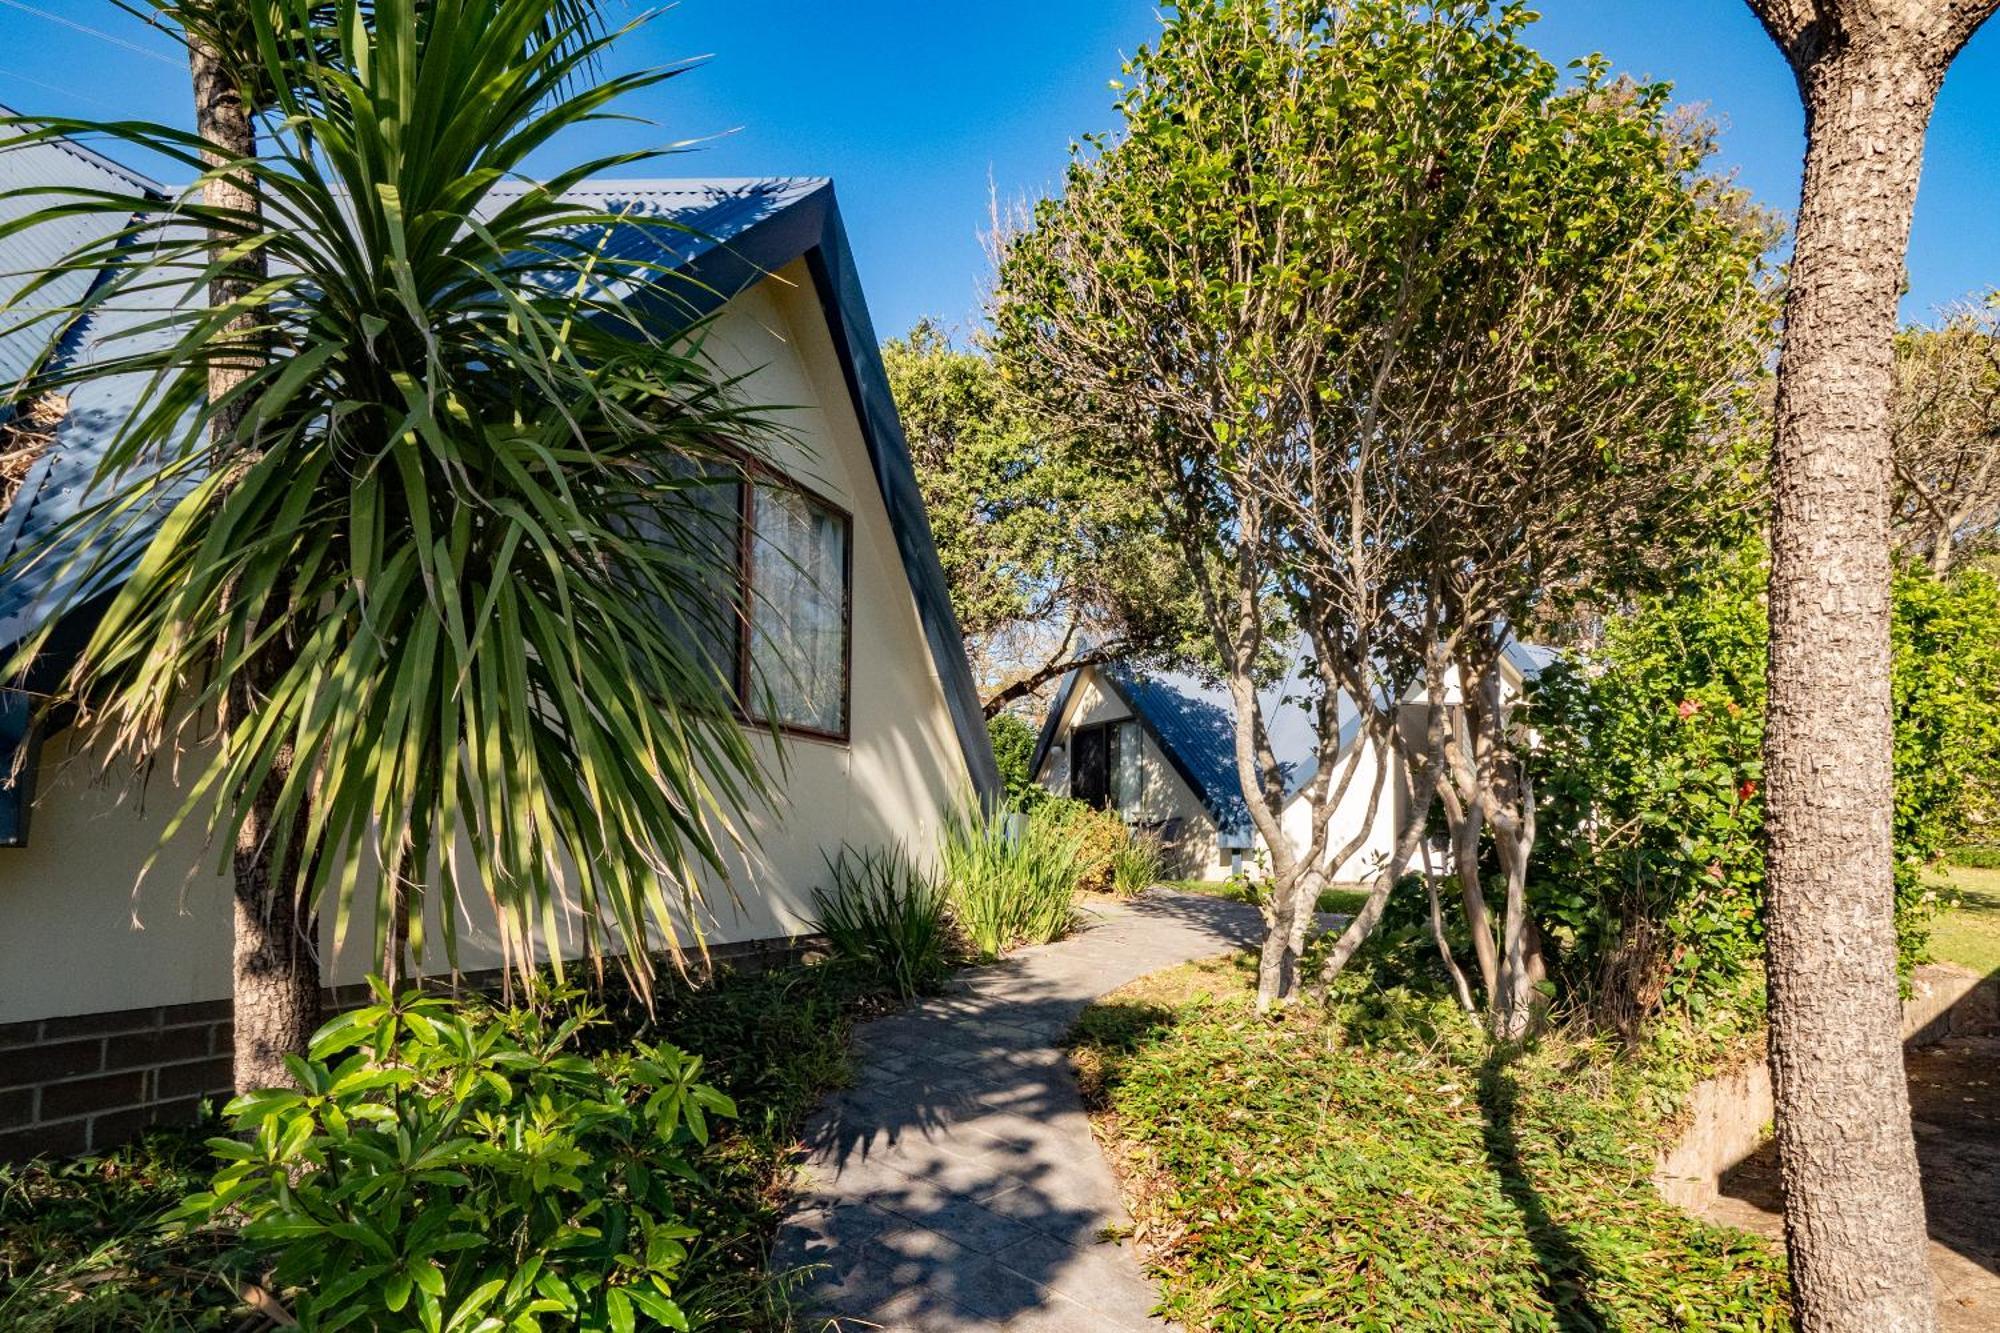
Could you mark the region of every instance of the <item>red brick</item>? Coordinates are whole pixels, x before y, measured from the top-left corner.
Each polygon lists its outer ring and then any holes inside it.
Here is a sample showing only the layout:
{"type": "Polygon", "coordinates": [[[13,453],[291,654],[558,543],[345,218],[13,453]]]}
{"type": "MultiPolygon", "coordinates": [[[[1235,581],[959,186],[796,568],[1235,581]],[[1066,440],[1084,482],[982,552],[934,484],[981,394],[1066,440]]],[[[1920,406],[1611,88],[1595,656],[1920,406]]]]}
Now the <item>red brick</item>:
{"type": "Polygon", "coordinates": [[[39,1039],[40,1019],[0,1024],[0,1049],[6,1049],[35,1043],[39,1039]]]}
{"type": "Polygon", "coordinates": [[[0,1133],[0,1161],[22,1161],[39,1155],[68,1156],[82,1152],[87,1145],[86,1121],[79,1119],[56,1124],[40,1125],[25,1129],[0,1133]]]}
{"type": "Polygon", "coordinates": [[[208,1054],[210,1039],[207,1027],[192,1026],[110,1036],[106,1041],[104,1069],[112,1070],[159,1065],[202,1057],[208,1054]]]}
{"type": "Polygon", "coordinates": [[[0,1092],[0,1129],[11,1129],[33,1122],[35,1093],[33,1088],[18,1088],[0,1092]]]}
{"type": "Polygon", "coordinates": [[[102,1066],[103,1038],[90,1038],[52,1044],[44,1044],[10,1051],[0,1058],[0,1088],[36,1084],[98,1071],[102,1066]]]}
{"type": "Polygon", "coordinates": [[[40,1120],[51,1121],[129,1106],[145,1101],[147,1097],[148,1070],[131,1070],[123,1072],[45,1085],[41,1091],[40,1120]]]}
{"type": "Polygon", "coordinates": [[[129,1141],[157,1120],[156,1107],[140,1106],[111,1112],[92,1117],[89,1122],[89,1149],[93,1152],[101,1152],[121,1145],[129,1141]]]}

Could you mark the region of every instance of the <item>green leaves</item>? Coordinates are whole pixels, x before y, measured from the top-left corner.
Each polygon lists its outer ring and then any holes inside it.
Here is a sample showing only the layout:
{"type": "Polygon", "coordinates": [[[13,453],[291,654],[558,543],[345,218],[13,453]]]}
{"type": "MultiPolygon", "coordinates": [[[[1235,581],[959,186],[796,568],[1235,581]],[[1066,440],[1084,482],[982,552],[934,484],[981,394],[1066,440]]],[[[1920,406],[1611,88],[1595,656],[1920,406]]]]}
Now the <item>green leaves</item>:
{"type": "MultiPolygon", "coordinates": [[[[1639,1056],[1556,1034],[1511,1061],[1499,1060],[1442,995],[1433,997],[1440,1029],[1392,1031],[1366,1046],[1357,1041],[1344,1009],[1295,1008],[1281,1022],[1255,1016],[1242,963],[1203,963],[1155,974],[1097,1003],[1079,1021],[1075,1048],[1100,1129],[1145,1188],[1135,1210],[1169,1317],[1187,1326],[1237,1333],[1320,1330],[1778,1329],[1787,1326],[1782,1255],[1761,1240],[1698,1221],[1660,1199],[1649,1178],[1665,1111],[1653,1099],[1662,1064],[1707,1071],[1724,1055],[1717,1042],[1694,1051],[1639,1056]]],[[[1337,985],[1358,990],[1365,984],[1350,970],[1337,985]]]]}
{"type": "MultiPolygon", "coordinates": [[[[117,235],[67,256],[53,271],[104,275],[91,299],[156,310],[94,361],[51,373],[49,390],[120,374],[145,387],[96,479],[103,497],[23,563],[74,577],[68,605],[117,576],[124,580],[51,707],[80,706],[107,767],[178,757],[182,799],[163,835],[195,830],[226,855],[255,800],[270,799],[278,882],[315,902],[333,898],[338,936],[372,900],[376,957],[388,942],[394,884],[419,928],[433,894],[448,956],[466,901],[489,900],[510,960],[525,965],[565,904],[585,950],[643,967],[653,938],[676,942],[704,880],[721,880],[743,809],[766,789],[720,673],[683,628],[688,618],[730,618],[710,594],[717,540],[692,497],[706,477],[735,473],[768,431],[662,311],[674,307],[673,223],[564,197],[569,186],[649,157],[622,153],[522,180],[529,155],[671,71],[579,78],[610,42],[555,0],[280,1],[246,8],[260,81],[270,91],[261,157],[225,166],[258,199],[256,216],[183,197],[165,214],[144,198],[82,196],[50,206],[116,215],[117,235]],[[210,281],[254,248],[270,273],[248,296],[209,299],[210,281]],[[247,364],[249,376],[224,402],[203,402],[209,368],[225,356],[247,364]],[[209,426],[239,403],[249,408],[231,437],[211,444],[209,426]],[[254,669],[254,709],[229,706],[254,669]],[[247,320],[249,350],[228,331],[247,320]]],[[[55,122],[30,134],[101,132],[154,150],[208,180],[199,141],[165,127],[55,122]]],[[[421,1027],[422,1013],[399,1017],[380,1043],[421,1027]]]]}
{"type": "Polygon", "coordinates": [[[182,1223],[238,1220],[245,1240],[266,1251],[304,1329],[535,1328],[549,1323],[586,1330],[689,1327],[673,1295],[695,1229],[683,1223],[670,1180],[693,1176],[696,1150],[708,1143],[712,1118],[735,1116],[732,1099],[701,1081],[701,1061],[672,1046],[641,1044],[592,1059],[579,1054],[579,1040],[601,1020],[570,992],[541,992],[523,1009],[493,1010],[480,1001],[451,1002],[410,992],[392,998],[377,984],[378,1003],[340,1016],[321,1029],[299,1071],[302,1090],[241,1096],[228,1109],[240,1137],[211,1141],[222,1164],[210,1187],[179,1210],[182,1223]]]}

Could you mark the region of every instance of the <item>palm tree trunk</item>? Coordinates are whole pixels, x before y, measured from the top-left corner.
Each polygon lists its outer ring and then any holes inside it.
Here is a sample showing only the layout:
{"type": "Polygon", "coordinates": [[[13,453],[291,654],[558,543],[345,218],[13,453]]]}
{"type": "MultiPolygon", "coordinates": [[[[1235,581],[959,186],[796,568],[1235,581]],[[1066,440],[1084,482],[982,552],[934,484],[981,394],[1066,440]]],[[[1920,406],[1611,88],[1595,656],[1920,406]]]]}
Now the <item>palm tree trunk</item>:
{"type": "Polygon", "coordinates": [[[1796,1323],[1802,1333],[1872,1333],[1935,1329],[1936,1314],[1901,1045],[1893,911],[1889,533],[1891,341],[1927,120],[1941,73],[1879,31],[1833,37],[1839,47],[1801,68],[1809,142],[1780,366],[1775,449],[1767,786],[1770,1051],[1796,1323]]]}
{"type": "MultiPolygon", "coordinates": [[[[270,813],[285,773],[273,770],[251,818],[239,829],[232,861],[234,888],[233,992],[234,1008],[234,1086],[239,1093],[291,1083],[283,1056],[303,1052],[320,1016],[320,983],[317,918],[294,892],[295,877],[274,863],[274,832],[270,813]]],[[[189,45],[197,132],[216,148],[203,153],[211,168],[254,155],[257,147],[251,109],[228,60],[202,38],[191,34],[189,45]]],[[[246,311],[229,325],[237,339],[229,354],[211,362],[208,372],[208,400],[217,404],[251,375],[256,363],[255,318],[246,311]]],[[[255,194],[236,179],[218,174],[204,184],[204,204],[254,214],[258,206],[255,194]]],[[[264,275],[262,259],[246,259],[211,282],[211,299],[219,303],[239,299],[264,275]]],[[[216,413],[210,430],[219,456],[237,447],[246,405],[239,402],[216,413]]],[[[258,671],[251,669],[232,690],[224,726],[251,714],[258,706],[258,671]]]]}

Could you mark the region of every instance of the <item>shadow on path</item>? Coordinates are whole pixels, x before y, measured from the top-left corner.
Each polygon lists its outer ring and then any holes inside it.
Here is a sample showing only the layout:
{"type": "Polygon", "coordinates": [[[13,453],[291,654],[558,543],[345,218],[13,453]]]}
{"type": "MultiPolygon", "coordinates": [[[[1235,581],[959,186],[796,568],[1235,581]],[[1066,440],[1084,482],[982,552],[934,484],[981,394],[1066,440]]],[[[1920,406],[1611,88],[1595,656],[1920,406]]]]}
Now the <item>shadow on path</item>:
{"type": "Polygon", "coordinates": [[[805,1299],[841,1326],[952,1333],[1001,1329],[1053,1333],[1166,1328],[1149,1314],[1157,1293],[1119,1237],[1130,1223],[1097,1145],[1061,1043],[1085,1007],[1098,996],[1147,972],[1242,947],[1256,935],[1257,913],[1244,905],[1193,895],[1157,891],[1110,909],[1073,937],[958,974],[949,993],[865,1026],[857,1036],[856,1086],[830,1100],[810,1125],[803,1147],[806,1184],[780,1235],[777,1265],[814,1268],[805,1299]]]}

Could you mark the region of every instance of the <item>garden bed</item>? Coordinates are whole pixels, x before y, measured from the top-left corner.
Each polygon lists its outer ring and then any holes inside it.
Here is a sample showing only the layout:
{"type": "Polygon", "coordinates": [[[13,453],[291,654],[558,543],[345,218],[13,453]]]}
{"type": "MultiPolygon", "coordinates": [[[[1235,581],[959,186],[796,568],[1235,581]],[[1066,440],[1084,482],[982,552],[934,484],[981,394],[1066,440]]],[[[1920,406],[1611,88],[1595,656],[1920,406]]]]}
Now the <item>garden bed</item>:
{"type": "MultiPolygon", "coordinates": [[[[687,1222],[699,1232],[686,1266],[680,1297],[698,1327],[754,1332],[787,1326],[787,1275],[771,1273],[768,1262],[799,1127],[816,1102],[849,1077],[848,1036],[855,1022],[888,1006],[879,989],[852,969],[819,964],[746,975],[725,975],[710,985],[667,990],[653,1019],[637,1004],[612,1002],[612,1025],[602,1030],[601,1045],[633,1040],[669,1041],[704,1059],[702,1077],[735,1099],[739,1117],[716,1123],[715,1135],[693,1163],[699,1177],[679,1185],[687,1222]]],[[[213,1230],[173,1238],[158,1223],[183,1198],[204,1186],[215,1164],[202,1140],[221,1131],[214,1123],[191,1130],[155,1131],[139,1144],[101,1158],[0,1167],[0,1326],[10,1330],[237,1330],[279,1326],[256,1315],[239,1293],[262,1277],[250,1255],[213,1230]]]]}
{"type": "Polygon", "coordinates": [[[1074,1054],[1101,1133],[1127,1186],[1139,1240],[1161,1282],[1165,1314],[1192,1330],[1549,1328],[1781,1328],[1786,1321],[1783,1258],[1760,1238],[1692,1219],[1657,1196],[1650,1178],[1656,1147],[1674,1133],[1677,1108],[1692,1079],[1738,1055],[1748,1032],[1710,1034],[1616,1059],[1604,1044],[1553,1037],[1512,1058],[1494,1053],[1448,1012],[1400,1003],[1393,1027],[1357,1028],[1352,1010],[1256,1018],[1249,971],[1236,960],[1188,965],[1142,979],[1093,1006],[1079,1026],[1074,1054]]]}

